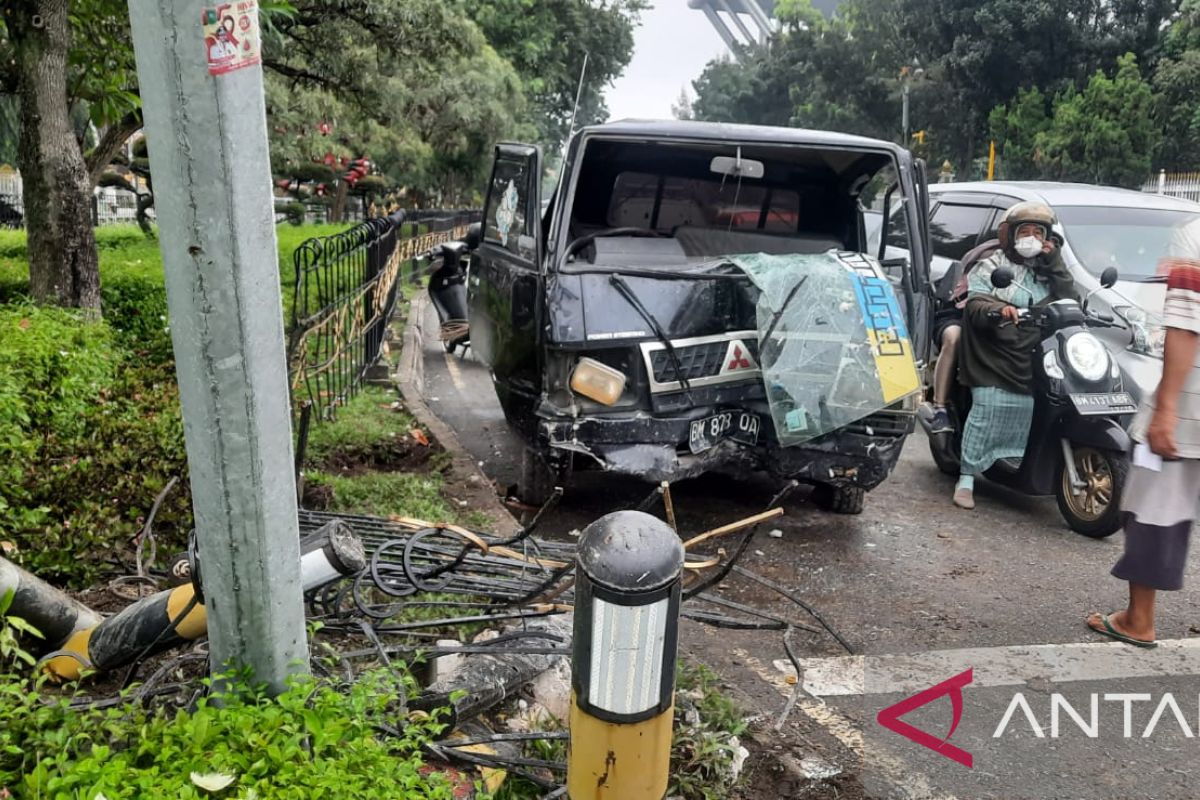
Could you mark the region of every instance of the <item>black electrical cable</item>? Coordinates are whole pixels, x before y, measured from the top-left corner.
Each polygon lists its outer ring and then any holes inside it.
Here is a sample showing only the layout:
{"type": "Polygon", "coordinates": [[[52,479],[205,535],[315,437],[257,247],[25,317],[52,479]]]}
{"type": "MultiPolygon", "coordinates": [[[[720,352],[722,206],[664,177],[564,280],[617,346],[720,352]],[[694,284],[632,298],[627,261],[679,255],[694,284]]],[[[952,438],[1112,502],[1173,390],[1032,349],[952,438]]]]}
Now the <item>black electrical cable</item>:
{"type": "Polygon", "coordinates": [[[812,607],[788,590],[778,584],[741,567],[735,565],[734,569],[737,573],[773,590],[798,605],[808,613],[850,654],[855,654],[855,649],[812,607]]]}

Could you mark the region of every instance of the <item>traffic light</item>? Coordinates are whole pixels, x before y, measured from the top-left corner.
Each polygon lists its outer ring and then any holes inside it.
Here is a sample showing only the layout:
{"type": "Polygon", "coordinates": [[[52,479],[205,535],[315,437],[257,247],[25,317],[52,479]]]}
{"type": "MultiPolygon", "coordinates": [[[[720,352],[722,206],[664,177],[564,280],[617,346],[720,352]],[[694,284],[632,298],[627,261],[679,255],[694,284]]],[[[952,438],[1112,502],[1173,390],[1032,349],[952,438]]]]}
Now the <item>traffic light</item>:
{"type": "Polygon", "coordinates": [[[916,132],[912,135],[912,139],[921,145],[925,144],[927,134],[925,130],[921,130],[916,132]]]}

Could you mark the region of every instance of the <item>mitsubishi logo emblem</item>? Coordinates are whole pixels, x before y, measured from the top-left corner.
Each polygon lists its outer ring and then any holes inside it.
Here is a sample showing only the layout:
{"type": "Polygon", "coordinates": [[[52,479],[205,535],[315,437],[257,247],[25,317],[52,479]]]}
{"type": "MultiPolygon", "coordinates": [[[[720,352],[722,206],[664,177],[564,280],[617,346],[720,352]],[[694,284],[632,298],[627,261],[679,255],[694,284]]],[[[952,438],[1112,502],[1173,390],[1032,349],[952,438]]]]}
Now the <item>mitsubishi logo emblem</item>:
{"type": "Polygon", "coordinates": [[[757,368],[748,349],[744,347],[741,341],[735,340],[730,343],[727,355],[727,363],[724,371],[729,372],[743,370],[751,370],[757,368]]]}

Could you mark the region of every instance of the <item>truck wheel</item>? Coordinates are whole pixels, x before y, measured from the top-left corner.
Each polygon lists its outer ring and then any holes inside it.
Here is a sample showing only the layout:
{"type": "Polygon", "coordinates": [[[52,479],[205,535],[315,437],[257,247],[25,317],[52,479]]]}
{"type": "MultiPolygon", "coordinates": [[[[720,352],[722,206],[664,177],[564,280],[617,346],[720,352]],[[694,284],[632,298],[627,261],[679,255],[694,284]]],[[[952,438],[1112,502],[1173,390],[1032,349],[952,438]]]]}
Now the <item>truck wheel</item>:
{"type": "Polygon", "coordinates": [[[552,495],[559,478],[541,455],[533,449],[525,448],[523,453],[520,477],[517,486],[518,500],[527,505],[541,507],[552,495]]]}
{"type": "Polygon", "coordinates": [[[1071,529],[1090,538],[1104,538],[1116,532],[1121,526],[1120,500],[1129,469],[1128,455],[1079,446],[1074,451],[1075,466],[1079,477],[1086,485],[1078,496],[1073,493],[1069,474],[1064,461],[1060,466],[1060,474],[1056,486],[1056,500],[1061,513],[1071,529]]]}
{"type": "Polygon", "coordinates": [[[856,515],[863,513],[865,501],[865,490],[859,487],[851,486],[833,486],[825,484],[815,486],[812,496],[813,502],[823,510],[839,514],[856,515]]]}

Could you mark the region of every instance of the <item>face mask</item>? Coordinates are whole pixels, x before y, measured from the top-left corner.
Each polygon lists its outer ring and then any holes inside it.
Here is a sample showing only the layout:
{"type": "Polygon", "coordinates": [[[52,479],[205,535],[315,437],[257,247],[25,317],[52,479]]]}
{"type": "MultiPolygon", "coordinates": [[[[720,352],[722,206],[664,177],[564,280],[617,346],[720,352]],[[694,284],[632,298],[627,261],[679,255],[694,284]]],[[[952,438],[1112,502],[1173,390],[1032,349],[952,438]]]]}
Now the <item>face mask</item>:
{"type": "Polygon", "coordinates": [[[1032,258],[1043,252],[1043,242],[1032,236],[1027,236],[1019,239],[1015,244],[1014,249],[1022,258],[1032,258]]]}

